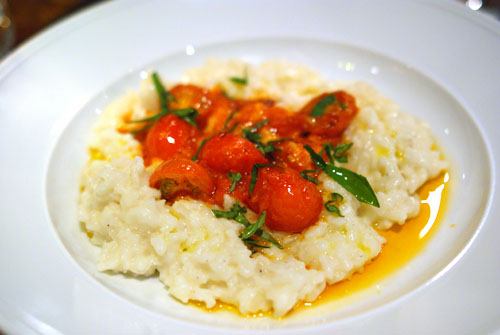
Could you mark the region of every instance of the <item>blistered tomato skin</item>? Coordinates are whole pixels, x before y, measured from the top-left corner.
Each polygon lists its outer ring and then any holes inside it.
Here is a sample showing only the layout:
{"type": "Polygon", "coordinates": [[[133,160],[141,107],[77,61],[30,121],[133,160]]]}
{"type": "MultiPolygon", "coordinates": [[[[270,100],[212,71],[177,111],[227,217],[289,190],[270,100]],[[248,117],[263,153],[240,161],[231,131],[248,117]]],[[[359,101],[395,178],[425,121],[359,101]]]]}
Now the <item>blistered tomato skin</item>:
{"type": "Polygon", "coordinates": [[[286,232],[299,232],[313,225],[317,222],[323,206],[321,194],[314,184],[302,178],[298,172],[289,168],[267,167],[259,170],[258,177],[251,200],[253,209],[260,213],[265,210],[267,211],[266,224],[270,229],[286,232]]]}
{"type": "Polygon", "coordinates": [[[308,133],[328,138],[335,138],[341,136],[343,132],[348,126],[353,118],[358,112],[354,97],[343,91],[337,91],[335,92],[322,94],[312,99],[300,110],[299,114],[307,117],[308,122],[305,129],[308,133]],[[336,101],[326,106],[322,115],[317,117],[310,116],[316,105],[323,99],[329,95],[333,95],[336,101]]]}
{"type": "Polygon", "coordinates": [[[190,157],[193,155],[194,147],[194,142],[197,132],[196,128],[186,122],[173,114],[169,114],[160,119],[148,132],[145,142],[145,150],[149,158],[156,157],[166,160],[173,158],[175,156],[181,156],[190,157]]]}
{"type": "Polygon", "coordinates": [[[248,204],[250,197],[249,193],[249,189],[250,175],[243,175],[241,180],[236,183],[234,190],[231,193],[230,191],[233,182],[226,175],[222,175],[215,179],[216,187],[216,191],[214,197],[214,202],[222,207],[224,203],[224,195],[228,194],[229,195],[244,204],[248,204]]]}
{"type": "Polygon", "coordinates": [[[255,163],[267,163],[267,160],[251,142],[239,136],[232,134],[220,134],[213,137],[206,142],[201,151],[199,159],[199,163],[216,172],[222,173],[233,172],[239,172],[244,173],[250,171],[255,163]]]}
{"type": "Polygon", "coordinates": [[[200,165],[188,159],[180,158],[176,158],[164,162],[157,167],[150,178],[150,186],[156,188],[160,189],[163,198],[169,201],[181,196],[187,196],[198,199],[206,200],[212,195],[215,186],[211,175],[200,165]]]}

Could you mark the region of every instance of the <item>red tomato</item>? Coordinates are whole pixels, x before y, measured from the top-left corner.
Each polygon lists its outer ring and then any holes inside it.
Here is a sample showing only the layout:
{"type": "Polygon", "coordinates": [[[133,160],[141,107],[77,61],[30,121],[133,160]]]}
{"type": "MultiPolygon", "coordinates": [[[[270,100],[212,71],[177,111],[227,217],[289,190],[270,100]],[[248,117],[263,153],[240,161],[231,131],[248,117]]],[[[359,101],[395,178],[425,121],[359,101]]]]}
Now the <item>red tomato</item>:
{"type": "Polygon", "coordinates": [[[178,158],[163,162],[157,167],[150,178],[150,186],[161,190],[162,198],[171,201],[180,196],[188,196],[199,199],[206,200],[212,193],[214,189],[214,183],[209,173],[200,165],[188,159],[178,158]]]}
{"type": "Polygon", "coordinates": [[[265,127],[280,137],[290,137],[298,135],[302,131],[305,124],[304,116],[299,114],[290,112],[280,107],[275,106],[265,101],[256,101],[252,103],[246,103],[235,116],[233,120],[244,127],[249,127],[258,123],[265,119],[269,121],[265,127]]]}
{"type": "Polygon", "coordinates": [[[259,170],[257,182],[254,189],[251,201],[258,209],[259,214],[265,210],[267,211],[266,224],[270,229],[287,232],[299,232],[316,223],[322,210],[323,204],[321,194],[314,184],[302,178],[298,172],[292,169],[287,168],[267,167],[259,170]]]}
{"type": "Polygon", "coordinates": [[[197,129],[183,120],[173,114],[169,114],[160,119],[148,132],[145,142],[145,150],[149,158],[158,157],[164,160],[167,160],[179,154],[186,157],[192,157],[194,149],[194,144],[197,134],[197,129]]]}
{"type": "Polygon", "coordinates": [[[226,173],[230,171],[235,172],[249,172],[255,163],[267,163],[267,160],[251,142],[239,136],[231,134],[221,134],[213,137],[206,142],[201,151],[199,162],[214,171],[222,173],[226,173]]]}
{"type": "Polygon", "coordinates": [[[214,198],[215,202],[222,207],[224,200],[224,195],[228,194],[237,199],[244,204],[248,203],[250,197],[249,192],[249,185],[250,177],[247,175],[243,175],[241,180],[237,183],[234,190],[230,193],[230,189],[232,185],[232,181],[226,175],[222,175],[216,179],[216,190],[214,198]]]}
{"type": "Polygon", "coordinates": [[[277,165],[285,165],[298,171],[307,170],[312,170],[317,168],[317,167],[310,157],[310,156],[306,149],[304,149],[303,144],[292,141],[286,141],[275,144],[276,148],[280,149],[282,151],[275,151],[273,154],[276,159],[277,165]]]}
{"type": "Polygon", "coordinates": [[[347,128],[351,121],[358,111],[354,97],[343,91],[337,91],[332,93],[324,93],[314,98],[310,101],[300,110],[299,114],[307,117],[308,122],[305,128],[306,131],[312,134],[332,138],[341,136],[343,131],[347,128]],[[318,102],[331,95],[335,96],[335,101],[325,107],[324,111],[322,116],[316,117],[309,116],[318,102]]]}
{"type": "Polygon", "coordinates": [[[176,100],[169,103],[170,109],[181,109],[189,107],[193,107],[198,111],[200,115],[197,120],[201,129],[208,133],[219,130],[223,127],[225,121],[232,111],[237,110],[237,102],[226,97],[219,91],[211,91],[192,85],[177,85],[170,90],[170,93],[174,96],[176,100]]]}

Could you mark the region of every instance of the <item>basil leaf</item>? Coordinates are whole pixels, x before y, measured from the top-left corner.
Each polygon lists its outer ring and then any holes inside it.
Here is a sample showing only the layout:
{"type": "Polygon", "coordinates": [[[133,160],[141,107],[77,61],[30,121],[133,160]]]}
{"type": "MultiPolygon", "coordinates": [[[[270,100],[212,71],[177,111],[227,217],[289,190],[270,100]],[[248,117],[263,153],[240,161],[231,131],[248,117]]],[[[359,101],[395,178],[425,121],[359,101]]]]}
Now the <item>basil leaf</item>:
{"type": "Polygon", "coordinates": [[[197,127],[198,125],[195,119],[195,117],[199,116],[199,114],[197,110],[191,107],[187,107],[189,108],[180,109],[171,111],[172,114],[174,114],[180,118],[184,120],[190,124],[197,127]]]}
{"type": "MultiPolygon", "coordinates": [[[[225,131],[229,125],[229,123],[235,115],[236,114],[240,111],[238,110],[236,110],[232,112],[225,121],[224,125],[221,131],[221,132],[225,132],[225,131]]],[[[234,126],[234,124],[232,128],[236,127],[234,126]]],[[[237,126],[237,123],[236,124],[237,126]]]]}
{"type": "Polygon", "coordinates": [[[235,174],[233,172],[229,172],[228,177],[232,182],[232,184],[229,190],[229,193],[232,193],[234,190],[238,182],[242,179],[242,175],[239,172],[235,174]]]}
{"type": "Polygon", "coordinates": [[[300,176],[305,179],[311,182],[312,182],[317,185],[318,183],[319,185],[319,181],[313,177],[308,175],[310,173],[314,173],[322,169],[316,169],[314,170],[304,170],[300,172],[300,176]]]}
{"type": "Polygon", "coordinates": [[[339,208],[335,205],[333,205],[334,201],[327,201],[329,202],[325,203],[325,207],[327,210],[327,211],[336,213],[339,217],[344,217],[340,212],[339,208]]]}
{"type": "Polygon", "coordinates": [[[173,101],[175,101],[175,99],[171,94],[171,93],[166,90],[161,81],[157,72],[153,72],[155,73],[152,73],[152,78],[155,89],[159,97],[161,109],[163,111],[168,111],[168,100],[173,101]]]}
{"type": "Polygon", "coordinates": [[[333,202],[334,202],[341,201],[339,202],[343,201],[344,198],[343,197],[341,194],[334,192],[335,193],[331,193],[331,198],[333,202]]]}
{"type": "Polygon", "coordinates": [[[338,183],[345,189],[351,193],[360,201],[371,205],[376,207],[380,207],[378,200],[373,190],[365,177],[345,168],[335,166],[331,164],[327,164],[324,168],[325,173],[338,183]]]}
{"type": "Polygon", "coordinates": [[[250,223],[246,217],[243,214],[247,212],[247,210],[244,206],[240,206],[237,200],[228,212],[218,210],[212,210],[213,214],[218,218],[232,219],[242,224],[246,227],[240,236],[244,243],[248,245],[260,247],[267,248],[267,246],[252,245],[259,241],[248,239],[254,235],[258,236],[272,244],[281,249],[283,248],[278,241],[273,238],[270,234],[261,229],[265,222],[266,211],[263,211],[257,220],[254,224],[250,223]],[[249,235],[247,238],[242,237],[249,235]],[[253,230],[253,232],[250,236],[250,234],[253,230]]]}
{"type": "Polygon", "coordinates": [[[303,147],[307,150],[310,156],[313,161],[318,167],[323,168],[326,166],[326,163],[321,156],[314,151],[309,145],[304,145],[303,147]]]}
{"type": "Polygon", "coordinates": [[[309,116],[318,117],[319,117],[323,115],[325,110],[328,105],[333,104],[336,100],[335,96],[333,94],[329,95],[328,95],[317,102],[309,116]]]}
{"type": "Polygon", "coordinates": [[[195,154],[192,158],[192,161],[197,161],[203,147],[209,139],[211,139],[215,134],[215,133],[202,140],[200,146],[195,154]]]}
{"type": "Polygon", "coordinates": [[[248,84],[248,71],[246,67],[245,70],[244,77],[230,77],[229,79],[233,82],[237,84],[246,85],[248,84]]]}
{"type": "Polygon", "coordinates": [[[258,229],[262,228],[265,222],[266,215],[266,211],[263,211],[254,224],[251,224],[244,229],[240,236],[241,239],[247,239],[252,236],[256,233],[258,229]]]}
{"type": "Polygon", "coordinates": [[[272,235],[271,235],[265,231],[261,230],[258,230],[256,234],[264,239],[274,245],[280,249],[284,249],[283,248],[279,242],[272,237],[272,235]]]}

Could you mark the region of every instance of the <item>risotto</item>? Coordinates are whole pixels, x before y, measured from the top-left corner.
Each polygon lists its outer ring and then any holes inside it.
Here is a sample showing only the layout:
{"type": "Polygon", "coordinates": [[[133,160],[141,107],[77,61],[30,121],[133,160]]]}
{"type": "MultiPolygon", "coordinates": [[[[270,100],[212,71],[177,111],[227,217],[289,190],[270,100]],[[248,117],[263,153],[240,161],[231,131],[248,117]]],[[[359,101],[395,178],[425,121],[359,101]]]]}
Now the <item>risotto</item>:
{"type": "MultiPolygon", "coordinates": [[[[138,91],[130,92],[107,107],[93,128],[88,144],[90,159],[81,176],[81,193],[79,201],[79,220],[83,223],[92,243],[101,247],[98,270],[148,277],[157,272],[171,295],[183,302],[198,301],[211,308],[219,301],[234,305],[244,314],[271,311],[277,317],[285,315],[300,301],[314,301],[326,286],[348,278],[380,253],[385,241],[374,228],[387,229],[417,215],[420,204],[416,191],[427,181],[439,175],[448,167],[436,145],[429,127],[415,118],[401,112],[399,107],[368,84],[359,82],[330,82],[306,67],[282,61],[269,61],[255,66],[236,60],[210,60],[204,66],[187,71],[177,84],[184,88],[193,86],[216,90],[230,103],[240,102],[228,118],[206,118],[194,108],[179,108],[177,116],[204,129],[203,136],[185,136],[197,155],[190,161],[197,170],[197,162],[209,170],[215,166],[224,171],[204,197],[204,184],[194,182],[197,188],[172,196],[172,183],[163,183],[161,178],[175,169],[148,148],[149,135],[162,120],[170,116],[155,117],[167,106],[182,103],[174,83],[161,82],[170,92],[159,98],[158,77],[147,76],[138,91]],[[312,136],[323,139],[329,136],[313,122],[334,103],[340,115],[353,111],[350,120],[335,138],[335,145],[320,147],[306,145],[298,147],[286,136],[278,136],[283,128],[272,127],[273,119],[256,122],[250,117],[238,119],[240,113],[258,104],[261,117],[264,109],[294,111],[297,116],[310,106],[304,120],[313,120],[312,128],[297,135],[302,144],[312,136]],[[209,150],[221,150],[216,142],[229,139],[252,144],[245,153],[257,149],[258,155],[244,157],[240,170],[229,168],[237,159],[210,158],[209,150]],[[286,177],[300,185],[299,202],[285,214],[278,211],[285,201],[272,184],[273,180],[286,177]],[[362,184],[361,189],[354,189],[331,175],[343,172],[362,184]],[[292,213],[300,219],[287,218],[292,213]],[[261,196],[255,201],[251,200],[256,194],[261,196]],[[214,135],[222,128],[221,135],[214,135]]],[[[187,185],[176,181],[174,191],[187,185]]],[[[210,108],[215,115],[220,109],[213,104],[210,108]]],[[[293,116],[281,118],[288,125],[293,116]]]]}

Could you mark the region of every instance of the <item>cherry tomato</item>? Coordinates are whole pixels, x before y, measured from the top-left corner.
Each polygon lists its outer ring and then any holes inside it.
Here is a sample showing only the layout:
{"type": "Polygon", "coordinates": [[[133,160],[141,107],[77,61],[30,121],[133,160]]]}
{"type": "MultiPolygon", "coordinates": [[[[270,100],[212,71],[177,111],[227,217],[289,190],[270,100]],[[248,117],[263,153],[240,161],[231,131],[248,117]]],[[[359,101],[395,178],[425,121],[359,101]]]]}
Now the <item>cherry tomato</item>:
{"type": "Polygon", "coordinates": [[[232,134],[221,134],[213,137],[206,142],[201,151],[199,160],[201,164],[216,172],[225,173],[230,171],[235,172],[249,172],[255,163],[265,163],[268,161],[251,142],[239,136],[232,134]]]}
{"type": "Polygon", "coordinates": [[[195,140],[197,136],[197,132],[196,128],[173,114],[169,114],[161,118],[148,132],[145,142],[145,150],[148,157],[158,157],[164,160],[167,160],[177,155],[188,157],[193,155],[195,140]]]}
{"type": "Polygon", "coordinates": [[[351,121],[358,111],[354,97],[343,91],[337,91],[332,93],[325,93],[318,96],[309,101],[300,111],[299,114],[307,117],[306,120],[308,121],[304,130],[309,133],[326,137],[332,138],[341,136],[343,131],[347,128],[351,121]],[[319,102],[325,98],[332,95],[335,97],[335,101],[326,106],[322,115],[317,117],[309,116],[319,102]]]}
{"type": "Polygon", "coordinates": [[[303,144],[292,141],[286,141],[275,144],[275,147],[282,151],[275,151],[273,154],[276,159],[277,165],[285,165],[298,171],[307,170],[312,170],[317,168],[306,149],[304,149],[303,144]]]}
{"type": "Polygon", "coordinates": [[[234,122],[237,122],[244,127],[249,127],[258,123],[265,119],[269,121],[265,127],[275,134],[279,137],[293,137],[298,135],[302,131],[305,124],[304,116],[300,114],[290,112],[280,107],[275,106],[265,101],[256,101],[252,103],[246,103],[234,117],[234,122]]]}
{"type": "Polygon", "coordinates": [[[225,121],[232,111],[237,110],[237,102],[227,98],[220,91],[216,90],[210,91],[194,85],[177,85],[170,90],[170,93],[175,97],[175,101],[171,101],[169,105],[171,109],[181,109],[189,107],[193,107],[198,111],[200,115],[197,120],[201,129],[208,133],[219,130],[223,127],[225,121]]]}
{"type": "Polygon", "coordinates": [[[267,167],[259,170],[258,177],[252,196],[251,203],[255,204],[252,208],[257,207],[259,213],[265,210],[267,211],[266,224],[270,229],[287,232],[299,232],[316,223],[322,210],[323,204],[321,194],[314,184],[302,178],[298,172],[289,168],[267,167]]]}
{"type": "Polygon", "coordinates": [[[162,198],[172,202],[176,197],[183,196],[187,196],[198,199],[207,200],[214,190],[214,183],[210,174],[200,165],[188,159],[182,158],[176,158],[164,162],[157,167],[150,178],[150,186],[161,190],[162,198]]]}
{"type": "Polygon", "coordinates": [[[241,180],[236,183],[234,190],[230,193],[230,189],[233,183],[226,175],[222,175],[216,179],[216,189],[214,197],[214,201],[219,205],[222,206],[224,201],[224,195],[228,194],[234,198],[238,199],[242,203],[248,203],[250,197],[249,192],[249,185],[250,177],[247,175],[243,175],[241,180]]]}

